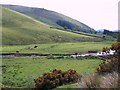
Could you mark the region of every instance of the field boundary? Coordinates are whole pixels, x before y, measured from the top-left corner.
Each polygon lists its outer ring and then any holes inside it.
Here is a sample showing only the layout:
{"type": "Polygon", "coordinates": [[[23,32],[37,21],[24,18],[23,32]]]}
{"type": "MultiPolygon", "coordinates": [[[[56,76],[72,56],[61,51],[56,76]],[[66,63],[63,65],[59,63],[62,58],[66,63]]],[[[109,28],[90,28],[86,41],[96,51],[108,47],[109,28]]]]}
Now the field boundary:
{"type": "Polygon", "coordinates": [[[0,53],[1,56],[13,55],[26,56],[30,56],[34,55],[39,56],[46,56],[50,55],[57,56],[69,56],[74,54],[43,54],[31,53],[0,53]]]}

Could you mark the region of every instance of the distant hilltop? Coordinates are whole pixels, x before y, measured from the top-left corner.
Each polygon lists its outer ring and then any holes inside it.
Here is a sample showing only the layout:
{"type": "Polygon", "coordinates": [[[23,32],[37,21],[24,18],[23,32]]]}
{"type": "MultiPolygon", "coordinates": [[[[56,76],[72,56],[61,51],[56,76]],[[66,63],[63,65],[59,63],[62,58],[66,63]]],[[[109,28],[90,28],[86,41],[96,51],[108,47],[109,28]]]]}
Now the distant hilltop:
{"type": "Polygon", "coordinates": [[[83,23],[73,19],[69,17],[59,13],[53,11],[47,10],[43,8],[28,7],[24,6],[14,5],[1,5],[5,7],[16,11],[29,16],[33,18],[48,24],[52,26],[52,28],[56,28],[63,29],[69,31],[77,31],[81,32],[90,33],[94,34],[96,31],[92,28],[91,28],[88,26],[84,24],[83,23]]]}

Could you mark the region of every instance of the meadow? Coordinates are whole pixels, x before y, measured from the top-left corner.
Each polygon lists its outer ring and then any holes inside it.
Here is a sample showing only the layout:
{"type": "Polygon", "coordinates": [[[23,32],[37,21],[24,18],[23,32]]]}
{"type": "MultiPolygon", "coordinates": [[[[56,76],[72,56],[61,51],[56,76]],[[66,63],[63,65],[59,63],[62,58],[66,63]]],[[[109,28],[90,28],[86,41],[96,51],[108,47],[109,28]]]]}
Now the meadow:
{"type": "Polygon", "coordinates": [[[94,50],[101,51],[103,47],[108,47],[114,42],[77,42],[75,43],[58,43],[44,44],[40,44],[24,45],[17,45],[9,46],[5,45],[0,47],[3,53],[16,53],[16,51],[19,51],[21,53],[32,53],[47,54],[74,54],[75,52],[80,53],[85,53],[89,51],[90,50],[94,50]],[[37,48],[34,48],[34,46],[37,46],[37,48]]]}
{"type": "MultiPolygon", "coordinates": [[[[97,68],[99,64],[102,63],[102,60],[98,58],[82,58],[82,60],[78,59],[71,58],[66,56],[67,57],[59,59],[57,58],[53,59],[49,59],[45,57],[31,56],[32,57],[25,56],[27,57],[16,57],[12,56],[14,57],[3,57],[2,60],[3,81],[3,84],[9,87],[19,87],[23,88],[25,87],[30,88],[34,87],[35,83],[34,84],[34,79],[40,76],[44,73],[54,69],[60,69],[64,71],[69,69],[73,69],[77,71],[79,74],[83,74],[95,72],[96,70],[96,66],[97,68]]],[[[0,47],[3,53],[16,53],[16,51],[19,51],[21,53],[30,53],[47,54],[74,54],[75,52],[80,53],[86,53],[90,50],[94,50],[101,51],[103,47],[109,47],[114,42],[78,42],[74,43],[72,42],[70,43],[60,43],[42,44],[23,45],[4,45],[0,47]],[[35,48],[33,47],[38,46],[35,48]]],[[[64,85],[59,87],[57,88],[72,88],[80,86],[77,84],[79,83],[75,83],[73,84],[64,85]]]]}
{"type": "Polygon", "coordinates": [[[34,87],[34,79],[46,72],[50,72],[48,71],[55,69],[60,69],[64,71],[65,70],[72,69],[76,70],[79,74],[90,73],[95,72],[96,68],[102,61],[103,60],[97,59],[89,59],[77,60],[72,58],[70,59],[66,58],[62,59],[47,59],[43,57],[12,57],[10,58],[3,58],[2,63],[3,80],[3,84],[8,86],[11,87],[23,87],[21,88],[25,87],[29,88],[34,87]]]}

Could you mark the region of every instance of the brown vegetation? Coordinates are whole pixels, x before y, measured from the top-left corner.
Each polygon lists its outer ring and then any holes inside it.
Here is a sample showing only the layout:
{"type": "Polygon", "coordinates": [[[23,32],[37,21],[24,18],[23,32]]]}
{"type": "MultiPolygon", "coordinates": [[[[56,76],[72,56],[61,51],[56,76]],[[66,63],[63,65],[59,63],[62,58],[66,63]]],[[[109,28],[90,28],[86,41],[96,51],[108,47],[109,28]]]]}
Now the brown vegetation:
{"type": "Polygon", "coordinates": [[[95,73],[87,75],[86,75],[81,78],[80,84],[80,88],[90,88],[88,89],[93,88],[99,87],[99,84],[98,75],[95,73]]]}
{"type": "Polygon", "coordinates": [[[114,73],[110,73],[105,76],[102,77],[100,84],[100,88],[118,88],[118,73],[116,72],[112,72],[114,73]]]}
{"type": "Polygon", "coordinates": [[[41,76],[35,79],[35,84],[36,90],[40,89],[41,88],[46,90],[47,89],[51,89],[64,84],[69,83],[73,83],[78,81],[78,78],[79,80],[81,76],[74,70],[71,70],[71,69],[67,71],[63,71],[55,69],[53,71],[46,73],[43,74],[43,76],[41,76]]]}
{"type": "Polygon", "coordinates": [[[118,71],[119,63],[118,64],[119,60],[119,58],[120,54],[119,56],[120,52],[120,42],[119,42],[112,44],[110,48],[105,47],[107,48],[103,48],[103,52],[104,51],[111,49],[116,51],[116,54],[111,57],[109,61],[106,60],[105,62],[101,63],[97,69],[97,72],[100,74],[106,73],[110,73],[114,71],[118,72],[116,71],[118,71]]]}
{"type": "Polygon", "coordinates": [[[108,89],[106,88],[110,89],[108,88],[116,89],[120,88],[120,79],[118,77],[119,74],[118,69],[119,64],[118,61],[119,63],[120,49],[120,42],[119,42],[112,44],[110,48],[106,47],[102,49],[104,50],[101,51],[105,52],[107,52],[105,51],[112,49],[110,50],[114,50],[116,51],[115,55],[112,56],[109,60],[105,60],[104,62],[100,64],[98,68],[96,70],[98,71],[94,74],[87,75],[81,78],[80,87],[81,88],[89,88],[89,89],[93,88],[97,89],[98,88],[104,88],[108,89]]]}
{"type": "Polygon", "coordinates": [[[80,87],[81,88],[86,88],[91,90],[94,89],[100,89],[101,90],[101,88],[104,88],[106,90],[108,87],[108,89],[112,88],[118,90],[116,89],[120,86],[118,86],[118,80],[119,82],[118,77],[118,73],[116,72],[112,72],[114,73],[109,73],[105,75],[97,75],[96,73],[88,75],[85,76],[81,78],[80,87]]]}

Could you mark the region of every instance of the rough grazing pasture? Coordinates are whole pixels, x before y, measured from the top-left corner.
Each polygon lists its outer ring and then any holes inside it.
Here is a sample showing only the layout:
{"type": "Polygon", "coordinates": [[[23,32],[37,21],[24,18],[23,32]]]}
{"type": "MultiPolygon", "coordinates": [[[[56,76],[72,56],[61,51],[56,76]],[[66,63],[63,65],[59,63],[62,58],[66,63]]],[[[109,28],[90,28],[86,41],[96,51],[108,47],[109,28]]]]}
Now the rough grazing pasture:
{"type": "Polygon", "coordinates": [[[76,52],[81,53],[88,52],[90,50],[98,50],[98,51],[102,50],[103,47],[108,47],[114,42],[80,42],[76,43],[61,43],[45,44],[41,44],[25,45],[20,45],[8,46],[4,46],[0,47],[1,49],[2,47],[2,52],[4,53],[8,53],[12,52],[15,53],[16,51],[20,51],[22,53],[32,53],[47,54],[72,54],[76,52]],[[36,48],[34,48],[34,46],[39,46],[36,48]]]}
{"type": "Polygon", "coordinates": [[[81,74],[81,73],[85,73],[94,72],[96,67],[102,62],[100,59],[93,59],[83,60],[67,59],[68,58],[62,59],[51,59],[31,57],[12,57],[10,58],[3,58],[3,62],[2,66],[3,72],[3,84],[11,87],[34,87],[34,79],[46,72],[50,72],[48,71],[55,69],[60,69],[64,71],[64,70],[73,69],[77,71],[77,72],[81,74]]]}
{"type": "Polygon", "coordinates": [[[50,28],[50,26],[40,21],[38,21],[30,17],[12,10],[11,10],[3,7],[1,8],[2,10],[2,18],[0,18],[0,19],[2,22],[2,38],[3,36],[2,44],[5,45],[20,45],[33,44],[50,43],[67,42],[71,42],[88,41],[104,41],[104,39],[102,38],[95,37],[87,35],[79,34],[74,33],[65,31],[58,29],[50,28]]]}

